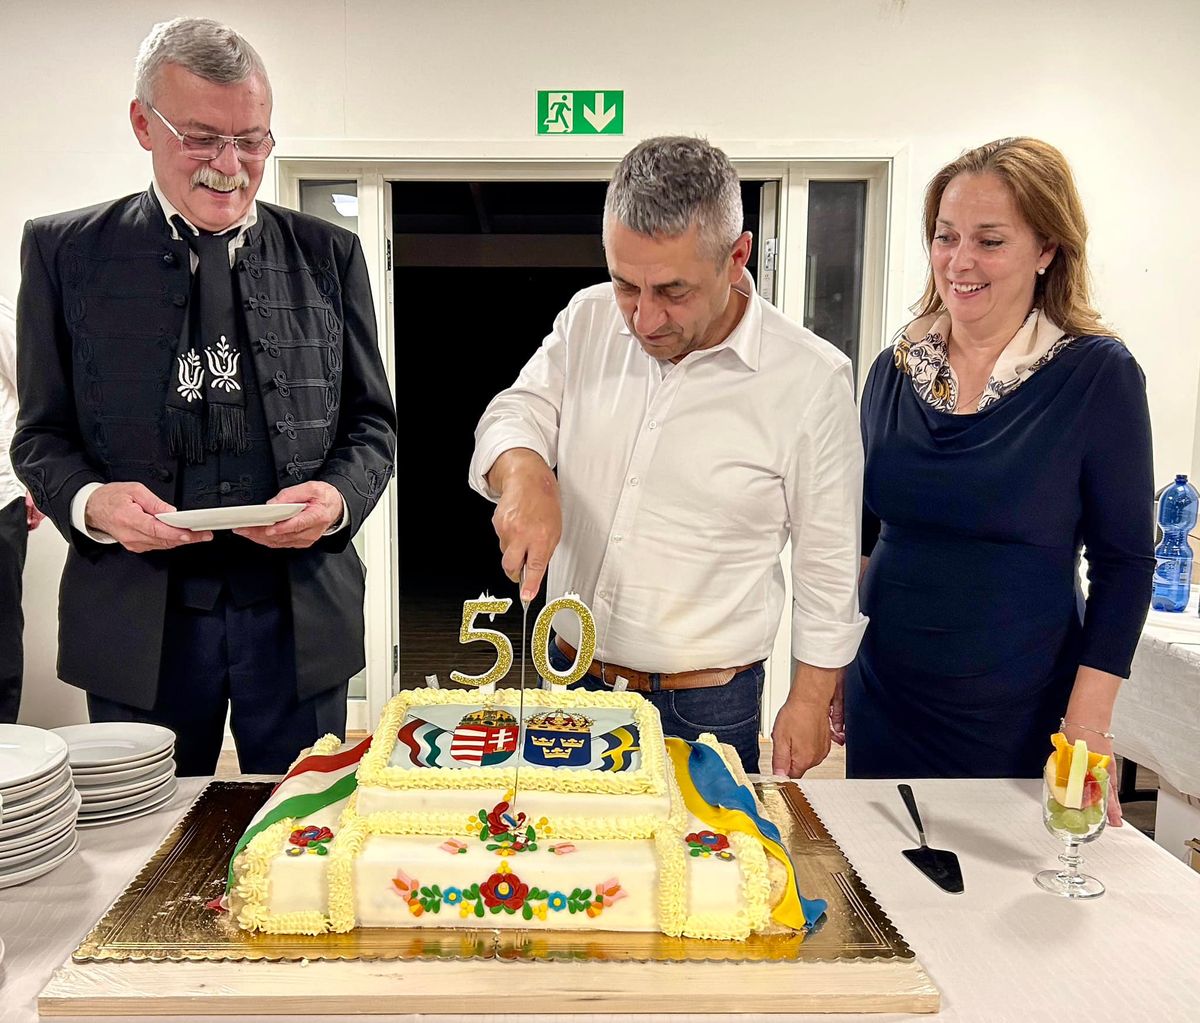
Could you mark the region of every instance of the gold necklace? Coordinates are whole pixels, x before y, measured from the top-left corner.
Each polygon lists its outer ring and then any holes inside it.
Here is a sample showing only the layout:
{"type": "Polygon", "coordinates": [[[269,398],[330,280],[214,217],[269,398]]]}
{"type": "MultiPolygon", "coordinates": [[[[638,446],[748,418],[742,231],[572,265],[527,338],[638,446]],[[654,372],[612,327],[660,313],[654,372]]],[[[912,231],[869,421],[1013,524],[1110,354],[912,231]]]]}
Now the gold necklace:
{"type": "MultiPolygon", "coordinates": [[[[990,376],[989,381],[976,393],[969,398],[964,400],[956,400],[955,407],[956,413],[960,408],[977,403],[987,389],[988,383],[990,383],[990,376]]],[[[976,408],[971,411],[979,411],[976,408]]]]}

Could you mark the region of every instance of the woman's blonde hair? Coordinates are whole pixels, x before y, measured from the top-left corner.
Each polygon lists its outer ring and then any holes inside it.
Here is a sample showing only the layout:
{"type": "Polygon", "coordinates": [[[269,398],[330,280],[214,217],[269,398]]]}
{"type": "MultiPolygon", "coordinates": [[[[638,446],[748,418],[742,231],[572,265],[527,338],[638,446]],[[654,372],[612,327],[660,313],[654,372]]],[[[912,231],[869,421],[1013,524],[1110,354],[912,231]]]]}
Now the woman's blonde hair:
{"type": "MultiPolygon", "coordinates": [[[[1059,247],[1044,275],[1038,275],[1035,286],[1035,305],[1068,334],[1077,336],[1112,333],[1091,305],[1090,280],[1086,254],[1087,228],[1086,220],[1071,169],[1062,153],[1050,144],[1026,136],[998,140],[966,152],[937,172],[926,189],[923,212],[924,237],[927,251],[931,248],[942,196],[950,181],[960,174],[994,174],[1008,186],[1024,219],[1042,242],[1055,241],[1059,247]]],[[[922,298],[913,308],[918,318],[945,309],[930,271],[922,298]]]]}

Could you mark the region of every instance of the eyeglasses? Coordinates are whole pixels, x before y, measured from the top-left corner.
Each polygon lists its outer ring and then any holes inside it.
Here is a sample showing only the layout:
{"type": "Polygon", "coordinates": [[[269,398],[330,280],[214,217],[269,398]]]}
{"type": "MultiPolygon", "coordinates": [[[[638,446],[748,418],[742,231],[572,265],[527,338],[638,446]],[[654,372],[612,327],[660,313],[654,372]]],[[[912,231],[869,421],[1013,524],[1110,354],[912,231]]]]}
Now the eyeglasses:
{"type": "Polygon", "coordinates": [[[151,105],[152,110],[179,142],[183,153],[190,158],[201,161],[211,161],[217,159],[223,152],[226,145],[232,144],[241,159],[246,162],[264,161],[276,144],[270,130],[264,135],[232,136],[210,133],[180,132],[161,112],[151,105]]]}

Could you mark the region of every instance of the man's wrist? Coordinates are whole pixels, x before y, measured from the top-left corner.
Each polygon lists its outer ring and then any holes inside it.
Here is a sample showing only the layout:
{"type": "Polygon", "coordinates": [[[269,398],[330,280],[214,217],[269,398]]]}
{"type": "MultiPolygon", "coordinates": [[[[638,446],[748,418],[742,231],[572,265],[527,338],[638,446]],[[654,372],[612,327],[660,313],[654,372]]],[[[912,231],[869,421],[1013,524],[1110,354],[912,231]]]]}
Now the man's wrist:
{"type": "Polygon", "coordinates": [[[75,494],[70,505],[70,516],[72,527],[78,532],[97,543],[107,544],[116,543],[115,539],[107,533],[89,526],[86,520],[86,508],[88,500],[103,484],[94,481],[83,485],[75,494]]]}
{"type": "Polygon", "coordinates": [[[836,668],[824,668],[796,661],[786,702],[799,706],[827,707],[832,700],[838,683],[845,671],[844,667],[836,668]]]}
{"type": "Polygon", "coordinates": [[[552,476],[551,471],[544,458],[537,452],[529,448],[518,447],[508,449],[499,455],[485,475],[486,484],[496,493],[502,493],[511,480],[516,476],[543,472],[552,476]]]}

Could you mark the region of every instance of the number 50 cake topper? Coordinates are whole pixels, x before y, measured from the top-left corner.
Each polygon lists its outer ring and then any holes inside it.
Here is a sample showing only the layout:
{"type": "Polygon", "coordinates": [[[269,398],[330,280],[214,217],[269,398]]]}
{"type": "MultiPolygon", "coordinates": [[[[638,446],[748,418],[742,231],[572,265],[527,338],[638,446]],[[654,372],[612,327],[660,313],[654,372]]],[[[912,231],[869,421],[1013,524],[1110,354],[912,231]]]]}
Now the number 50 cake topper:
{"type": "MultiPolygon", "coordinates": [[[[536,618],[532,634],[532,657],[534,665],[540,676],[556,686],[570,686],[586,675],[594,656],[596,640],[594,617],[576,594],[567,594],[546,604],[536,618]],[[568,670],[560,673],[550,665],[547,651],[552,620],[559,611],[573,611],[580,621],[581,637],[575,660],[568,670]]],[[[470,675],[451,670],[451,681],[474,687],[493,685],[507,675],[513,664],[513,648],[508,636],[496,630],[475,627],[477,615],[486,614],[492,617],[507,612],[512,604],[512,598],[498,598],[482,595],[477,599],[464,601],[459,638],[460,643],[487,642],[495,646],[497,658],[493,666],[482,675],[470,675]]]]}

